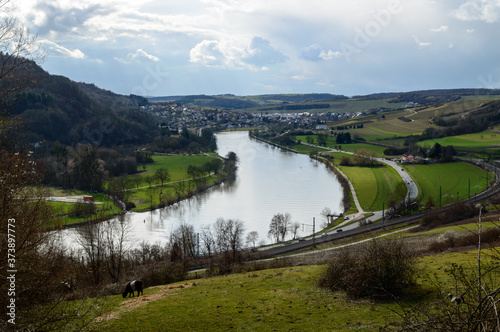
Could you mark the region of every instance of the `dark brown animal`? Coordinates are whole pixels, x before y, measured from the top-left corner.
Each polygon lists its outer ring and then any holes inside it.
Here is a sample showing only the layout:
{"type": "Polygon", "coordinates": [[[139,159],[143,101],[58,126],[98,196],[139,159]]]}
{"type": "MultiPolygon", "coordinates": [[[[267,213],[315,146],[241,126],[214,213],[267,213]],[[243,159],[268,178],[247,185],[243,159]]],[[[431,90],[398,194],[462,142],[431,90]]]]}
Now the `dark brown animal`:
{"type": "Polygon", "coordinates": [[[127,284],[123,293],[122,294],[123,298],[132,295],[132,297],[136,297],[135,296],[134,292],[137,291],[137,295],[138,297],[140,293],[141,294],[143,295],[143,285],[142,281],[138,280],[134,280],[134,281],[127,283],[127,284]]]}

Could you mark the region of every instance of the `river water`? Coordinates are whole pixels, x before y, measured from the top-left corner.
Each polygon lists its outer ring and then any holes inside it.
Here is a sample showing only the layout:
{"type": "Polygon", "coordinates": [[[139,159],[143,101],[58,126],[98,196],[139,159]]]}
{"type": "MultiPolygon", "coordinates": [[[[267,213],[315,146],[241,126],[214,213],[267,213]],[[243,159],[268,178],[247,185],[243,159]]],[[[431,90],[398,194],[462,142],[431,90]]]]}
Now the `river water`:
{"type": "MultiPolygon", "coordinates": [[[[257,231],[259,235],[258,243],[271,243],[272,239],[267,236],[272,217],[278,213],[290,213],[293,221],[305,224],[299,231],[300,235],[307,235],[312,233],[313,218],[315,218],[317,232],[325,221],[320,212],[327,206],[334,213],[341,213],[342,189],[334,174],[322,164],[312,160],[307,156],[286,151],[250,138],[246,132],[226,132],[217,134],[219,155],[225,156],[230,151],[235,152],[239,159],[236,180],[213,188],[197,196],[168,207],[145,213],[129,213],[125,216],[132,230],[134,244],[138,244],[144,241],[152,244],[156,243],[163,244],[167,242],[169,233],[183,223],[192,224],[197,231],[204,225],[213,225],[218,218],[242,220],[245,226],[245,234],[252,231],[257,231]]],[[[64,236],[66,243],[72,245],[75,241],[74,229],[64,236]]]]}

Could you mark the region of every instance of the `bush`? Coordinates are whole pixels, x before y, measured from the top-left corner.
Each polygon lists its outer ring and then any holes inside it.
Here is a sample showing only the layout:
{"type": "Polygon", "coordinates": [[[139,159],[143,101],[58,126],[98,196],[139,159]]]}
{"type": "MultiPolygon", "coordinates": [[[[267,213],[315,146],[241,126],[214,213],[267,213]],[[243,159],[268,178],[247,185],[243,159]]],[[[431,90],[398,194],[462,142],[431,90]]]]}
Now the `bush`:
{"type": "Polygon", "coordinates": [[[181,263],[175,263],[159,262],[148,265],[143,271],[143,274],[141,278],[145,285],[148,287],[173,283],[179,281],[184,281],[187,277],[188,270],[186,265],[181,263]]]}
{"type": "Polygon", "coordinates": [[[416,271],[414,257],[412,253],[402,241],[392,241],[384,242],[372,241],[353,250],[353,247],[341,249],[338,255],[334,256],[326,271],[319,281],[320,286],[336,291],[343,290],[349,298],[379,298],[401,297],[416,284],[414,278],[416,271]]]}

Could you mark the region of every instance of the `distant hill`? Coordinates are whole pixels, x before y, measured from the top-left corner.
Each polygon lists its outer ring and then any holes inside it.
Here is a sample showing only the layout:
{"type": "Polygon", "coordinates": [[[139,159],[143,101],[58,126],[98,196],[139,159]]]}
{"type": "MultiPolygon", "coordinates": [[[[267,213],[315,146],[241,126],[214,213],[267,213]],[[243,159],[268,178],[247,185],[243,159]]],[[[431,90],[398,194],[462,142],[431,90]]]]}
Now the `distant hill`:
{"type": "Polygon", "coordinates": [[[157,133],[156,123],[148,116],[139,110],[139,106],[148,102],[145,98],[137,96],[125,96],[101,89],[92,84],[77,83],[63,76],[51,75],[40,69],[37,73],[37,84],[31,88],[26,88],[11,96],[9,102],[11,115],[22,120],[26,134],[24,135],[25,143],[48,142],[58,142],[70,145],[89,142],[97,145],[104,146],[139,144],[151,141],[157,133]]]}
{"type": "Polygon", "coordinates": [[[345,96],[325,93],[299,94],[272,94],[248,96],[239,96],[228,94],[211,96],[207,95],[174,96],[156,97],[148,97],[149,102],[170,101],[175,101],[189,105],[195,106],[239,110],[239,111],[262,112],[274,111],[279,112],[302,112],[306,111],[337,112],[354,112],[373,109],[386,108],[398,108],[410,102],[417,103],[421,105],[440,104],[456,101],[465,97],[477,96],[500,95],[500,90],[496,89],[438,89],[436,90],[428,90],[405,92],[398,92],[380,93],[365,95],[357,95],[350,98],[345,96]]]}
{"type": "Polygon", "coordinates": [[[211,96],[207,95],[170,96],[160,97],[150,97],[147,99],[151,102],[170,101],[175,101],[194,106],[228,109],[240,109],[251,108],[266,105],[276,105],[292,103],[298,103],[320,101],[334,101],[348,99],[348,97],[330,94],[312,93],[314,94],[275,94],[248,96],[239,96],[228,94],[211,96]]]}

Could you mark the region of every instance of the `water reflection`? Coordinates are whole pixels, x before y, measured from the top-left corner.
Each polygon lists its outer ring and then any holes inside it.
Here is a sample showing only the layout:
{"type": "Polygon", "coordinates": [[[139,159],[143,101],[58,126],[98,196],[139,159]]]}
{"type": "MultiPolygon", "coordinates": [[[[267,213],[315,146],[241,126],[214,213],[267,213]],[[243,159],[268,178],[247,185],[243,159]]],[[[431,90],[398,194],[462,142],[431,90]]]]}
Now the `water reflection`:
{"type": "MultiPolygon", "coordinates": [[[[322,164],[311,160],[309,157],[282,150],[273,146],[250,139],[247,132],[217,133],[219,154],[224,156],[231,151],[235,152],[239,159],[237,179],[212,188],[201,194],[168,207],[150,212],[128,214],[136,245],[143,241],[151,243],[166,243],[169,233],[183,223],[191,224],[199,231],[203,225],[213,225],[218,218],[242,220],[245,224],[245,233],[256,230],[259,234],[259,242],[263,241],[268,243],[271,241],[267,236],[270,221],[275,213],[291,213],[292,221],[310,225],[314,216],[319,226],[322,222],[320,213],[326,206],[334,212],[341,212],[342,190],[334,174],[322,164]]],[[[310,234],[310,229],[304,228],[302,235],[310,234]]]]}

